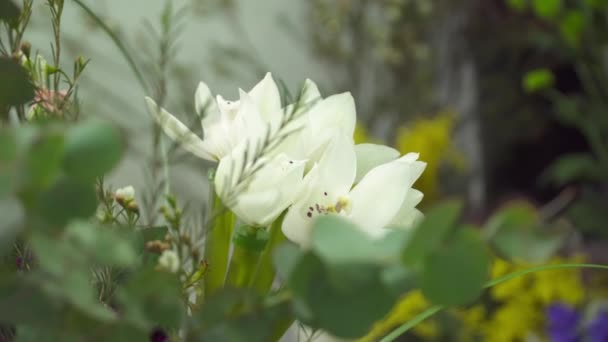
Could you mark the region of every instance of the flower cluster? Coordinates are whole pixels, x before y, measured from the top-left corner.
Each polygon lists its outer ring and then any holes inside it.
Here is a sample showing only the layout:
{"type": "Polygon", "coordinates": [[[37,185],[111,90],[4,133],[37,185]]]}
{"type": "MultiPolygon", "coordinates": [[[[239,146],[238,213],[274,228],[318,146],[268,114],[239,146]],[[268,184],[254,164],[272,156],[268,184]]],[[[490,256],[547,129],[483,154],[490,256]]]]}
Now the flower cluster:
{"type": "Polygon", "coordinates": [[[286,211],[282,225],[283,232],[288,239],[302,246],[309,245],[313,220],[320,215],[332,214],[345,216],[372,238],[382,237],[391,228],[407,228],[417,222],[423,215],[415,208],[424,195],[411,187],[420,176],[426,164],[418,160],[418,154],[411,153],[401,156],[399,152],[389,147],[375,144],[355,144],[353,139],[356,123],[355,103],[349,92],[322,98],[316,85],[307,79],[295,103],[283,106],[279,90],[270,73],[248,92],[241,90],[239,100],[229,101],[219,95],[214,98],[206,84],[200,83],[195,95],[195,108],[201,120],[203,135],[202,139],[166,110],[159,107],[151,98],[146,98],[149,111],[158,122],[169,137],[179,142],[184,149],[203,159],[219,163],[214,178],[215,191],[222,200],[241,221],[250,226],[267,227],[286,211]]]}

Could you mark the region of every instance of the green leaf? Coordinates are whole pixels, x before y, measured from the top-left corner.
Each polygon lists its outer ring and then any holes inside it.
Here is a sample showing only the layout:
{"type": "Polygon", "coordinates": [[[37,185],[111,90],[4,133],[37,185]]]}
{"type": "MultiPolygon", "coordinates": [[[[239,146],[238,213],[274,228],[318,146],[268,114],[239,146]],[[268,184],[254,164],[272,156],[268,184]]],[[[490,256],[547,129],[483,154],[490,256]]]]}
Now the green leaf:
{"type": "Polygon", "coordinates": [[[34,87],[31,82],[26,70],[17,63],[12,60],[5,57],[0,57],[0,75],[2,75],[2,79],[0,81],[0,108],[8,106],[15,106],[24,104],[30,101],[34,98],[34,87]]]}
{"type": "Polygon", "coordinates": [[[38,288],[30,283],[23,275],[0,273],[0,321],[4,323],[13,324],[25,324],[38,327],[44,327],[51,328],[59,324],[61,304],[46,295],[38,288]]]}
{"type": "Polygon", "coordinates": [[[17,158],[17,146],[15,137],[13,132],[3,128],[0,132],[0,197],[12,192],[17,181],[17,168],[16,164],[17,158]]]}
{"type": "Polygon", "coordinates": [[[556,101],[557,109],[555,112],[559,120],[565,124],[575,126],[579,126],[583,123],[582,108],[583,99],[578,96],[560,96],[556,101]]]}
{"type": "Polygon", "coordinates": [[[566,13],[564,17],[561,21],[559,27],[562,38],[571,46],[576,47],[579,45],[582,34],[586,24],[584,15],[581,11],[571,10],[566,13]]]}
{"type": "Polygon", "coordinates": [[[120,134],[111,124],[94,120],[90,120],[85,122],[80,123],[68,131],[66,137],[66,150],[64,162],[64,169],[69,175],[81,180],[90,181],[107,173],[120,161],[123,150],[123,145],[120,134]]]}
{"type": "Polygon", "coordinates": [[[398,262],[402,248],[409,237],[409,231],[397,230],[391,231],[387,236],[382,239],[372,239],[364,233],[361,229],[351,222],[337,215],[326,215],[318,218],[315,222],[313,228],[313,237],[312,248],[316,253],[325,263],[333,265],[347,264],[351,264],[355,263],[361,266],[365,264],[370,265],[384,265],[398,262]]]}
{"type": "Polygon", "coordinates": [[[329,269],[313,258],[303,258],[303,265],[298,265],[298,271],[293,274],[290,281],[290,288],[294,291],[294,295],[306,306],[312,315],[312,326],[329,332],[337,337],[352,338],[360,337],[369,331],[373,324],[387,314],[398,298],[385,288],[379,273],[369,269],[361,269],[369,275],[357,277],[355,281],[345,284],[340,284],[333,279],[335,270],[329,269]],[[306,270],[302,274],[299,270],[306,270]]]}
{"type": "Polygon", "coordinates": [[[527,93],[531,93],[550,88],[554,85],[555,81],[553,73],[547,69],[537,69],[526,74],[523,81],[523,88],[527,93]]]}
{"type": "Polygon", "coordinates": [[[115,227],[100,227],[84,221],[74,221],[66,228],[65,235],[70,239],[82,250],[82,254],[91,256],[94,261],[102,265],[125,267],[133,266],[137,261],[137,255],[129,238],[123,233],[119,233],[115,227]]]}
{"type": "Polygon", "coordinates": [[[429,256],[425,262],[420,278],[421,289],[425,297],[435,304],[450,306],[469,304],[479,297],[489,276],[490,258],[478,233],[472,229],[466,228],[456,232],[451,240],[441,249],[429,256]]]}
{"type": "Polygon", "coordinates": [[[91,281],[90,266],[77,248],[68,241],[61,239],[52,238],[43,234],[35,233],[30,240],[40,268],[28,275],[33,283],[39,284],[44,293],[51,297],[62,301],[91,318],[106,322],[116,320],[116,314],[97,299],[96,292],[91,281]]]}
{"type": "Polygon", "coordinates": [[[546,183],[551,183],[558,186],[562,186],[573,181],[577,181],[596,180],[602,176],[598,174],[599,165],[591,154],[570,154],[564,155],[555,162],[551,164],[543,174],[541,180],[546,183]]]}
{"type": "Polygon", "coordinates": [[[442,243],[451,232],[459,219],[462,208],[462,203],[455,200],[451,200],[438,205],[430,210],[421,224],[415,228],[403,252],[403,260],[406,265],[412,266],[417,264],[421,261],[442,243]]]}
{"type": "Polygon", "coordinates": [[[264,302],[251,291],[243,289],[228,289],[221,290],[205,301],[205,305],[195,318],[195,324],[202,328],[198,335],[200,341],[273,341],[279,339],[275,335],[275,331],[285,331],[284,322],[289,324],[293,321],[287,302],[281,301],[273,305],[264,302]]]}
{"type": "Polygon", "coordinates": [[[336,215],[327,215],[318,218],[314,223],[312,237],[312,247],[319,257],[325,261],[336,264],[357,262],[364,263],[372,262],[376,258],[374,245],[371,241],[357,226],[345,219],[336,215]]]}
{"type": "Polygon", "coordinates": [[[556,229],[550,230],[544,227],[535,208],[528,203],[520,201],[515,201],[502,208],[489,219],[485,229],[486,236],[490,241],[492,245],[501,256],[511,260],[522,260],[535,263],[542,262],[546,260],[556,252],[563,244],[566,237],[564,233],[556,229]]]}
{"type": "Polygon", "coordinates": [[[550,20],[551,19],[555,19],[561,11],[562,7],[562,0],[533,0],[532,5],[536,15],[544,19],[550,20]]]}
{"type": "Polygon", "coordinates": [[[19,19],[20,14],[20,11],[18,7],[14,4],[12,0],[0,0],[0,21],[11,22],[19,19]]]}
{"type": "Polygon", "coordinates": [[[299,248],[299,247],[289,242],[286,242],[279,246],[274,253],[273,258],[274,262],[277,272],[278,276],[285,280],[289,279],[293,271],[294,271],[303,255],[303,252],[299,248]]]}
{"type": "Polygon", "coordinates": [[[42,194],[38,202],[37,210],[40,215],[47,220],[47,224],[56,228],[64,227],[71,219],[86,219],[94,215],[97,207],[97,199],[95,190],[92,184],[83,184],[66,178],[62,178],[55,183],[50,189],[42,194]]]}
{"type": "Polygon", "coordinates": [[[507,4],[508,4],[510,8],[520,12],[524,11],[526,9],[528,5],[528,1],[526,0],[507,0],[507,4]]]}
{"type": "Polygon", "coordinates": [[[22,227],[25,217],[25,213],[21,204],[17,199],[10,197],[6,197],[4,198],[0,197],[0,216],[0,258],[8,253],[8,252],[13,250],[13,244],[22,227]]]}
{"type": "Polygon", "coordinates": [[[56,180],[60,173],[64,149],[64,138],[62,133],[55,130],[48,129],[42,132],[31,141],[26,151],[25,162],[23,166],[23,171],[25,174],[25,182],[29,189],[46,189],[56,180]]]}
{"type": "Polygon", "coordinates": [[[608,237],[608,228],[605,223],[608,222],[608,212],[606,209],[606,200],[604,194],[594,191],[584,191],[580,197],[566,212],[566,217],[571,220],[576,228],[581,231],[592,236],[604,237],[608,237]]]}
{"type": "Polygon", "coordinates": [[[180,327],[186,313],[182,300],[181,286],[177,275],[167,272],[155,270],[153,267],[146,267],[139,270],[129,278],[128,282],[124,288],[119,289],[118,296],[120,302],[124,308],[124,319],[129,322],[143,329],[150,329],[160,326],[167,329],[176,329],[180,327]]]}

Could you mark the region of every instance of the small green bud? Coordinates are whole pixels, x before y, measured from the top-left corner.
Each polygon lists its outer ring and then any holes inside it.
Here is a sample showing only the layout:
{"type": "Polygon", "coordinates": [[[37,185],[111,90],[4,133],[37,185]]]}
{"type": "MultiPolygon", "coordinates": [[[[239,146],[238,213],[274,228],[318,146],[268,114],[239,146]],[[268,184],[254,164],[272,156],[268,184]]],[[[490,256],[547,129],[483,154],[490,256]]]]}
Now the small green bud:
{"type": "Polygon", "coordinates": [[[254,252],[261,252],[265,247],[269,239],[269,233],[265,228],[243,225],[236,229],[234,234],[233,241],[235,245],[249,251],[254,252]]]}

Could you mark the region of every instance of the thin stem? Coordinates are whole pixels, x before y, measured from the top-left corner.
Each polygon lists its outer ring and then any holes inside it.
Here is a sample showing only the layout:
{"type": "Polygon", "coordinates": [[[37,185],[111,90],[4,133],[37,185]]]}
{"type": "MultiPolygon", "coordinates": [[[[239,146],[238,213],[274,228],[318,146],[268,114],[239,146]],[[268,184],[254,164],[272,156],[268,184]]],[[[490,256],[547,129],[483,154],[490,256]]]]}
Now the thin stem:
{"type": "Polygon", "coordinates": [[[108,35],[113,42],[118,48],[123,56],[126,60],[136,77],[142,88],[146,93],[150,93],[147,85],[144,78],[137,65],[135,61],[130,54],[120,39],[99,16],[80,0],[73,0],[76,4],[80,6],[93,20],[97,24],[101,27],[104,32],[108,35]]]}

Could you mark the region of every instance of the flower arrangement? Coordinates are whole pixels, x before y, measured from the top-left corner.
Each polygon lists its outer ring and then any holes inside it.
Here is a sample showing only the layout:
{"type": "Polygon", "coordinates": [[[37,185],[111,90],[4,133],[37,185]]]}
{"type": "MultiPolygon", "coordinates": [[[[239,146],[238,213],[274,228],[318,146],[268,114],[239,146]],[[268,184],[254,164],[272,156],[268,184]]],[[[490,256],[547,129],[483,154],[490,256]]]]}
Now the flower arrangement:
{"type": "MultiPolygon", "coordinates": [[[[239,99],[226,100],[201,82],[196,89],[191,113],[201,125],[203,136],[165,109],[173,106],[166,101],[167,79],[148,79],[121,40],[94,11],[80,0],[72,2],[101,26],[125,57],[146,97],[140,104],[156,122],[150,170],[153,180],[147,188],[113,186],[110,175],[125,156],[130,141],[125,131],[103,120],[81,116],[77,89],[88,62],[76,57],[71,74],[62,69],[61,18],[66,3],[62,0],[47,0],[53,35],[51,58],[47,60],[22,39],[33,10],[33,0],[23,0],[20,6],[1,0],[0,11],[0,183],[0,340],[114,341],[279,341],[293,325],[302,326],[310,338],[351,340],[356,339],[390,341],[410,332],[431,338],[441,335],[437,324],[427,318],[472,305],[489,296],[504,306],[492,312],[493,332],[511,323],[508,309],[521,301],[538,305],[543,310],[528,312],[529,319],[517,326],[518,338],[546,312],[547,335],[556,338],[604,338],[605,313],[600,306],[589,321],[582,318],[583,296],[571,288],[578,286],[576,275],[558,273],[563,287],[553,287],[555,272],[583,268],[607,269],[608,266],[574,261],[547,261],[563,246],[568,229],[539,207],[517,200],[496,211],[482,226],[464,220],[464,203],[456,199],[443,201],[422,213],[417,207],[424,197],[416,182],[425,174],[426,159],[408,148],[425,140],[415,135],[400,140],[402,152],[382,144],[356,143],[356,99],[348,92],[323,97],[314,82],[306,79],[293,97],[269,72],[248,91],[239,90],[239,99]],[[209,198],[196,221],[190,207],[170,188],[172,152],[184,150],[205,161],[197,174],[209,184],[209,198]],[[523,269],[494,260],[493,254],[510,261],[528,260],[523,269]],[[538,287],[530,287],[524,275],[533,274],[538,287]],[[536,297],[513,295],[513,289],[536,297]],[[168,149],[163,132],[174,143],[168,149]]],[[[172,31],[171,1],[161,15],[160,66],[166,68],[172,31]]],[[[447,152],[448,119],[437,125],[422,123],[415,125],[436,133],[442,152],[447,152]]],[[[485,308],[478,305],[462,316],[472,326],[482,321],[485,308]]],[[[439,161],[435,157],[431,178],[435,178],[439,161]]]]}

